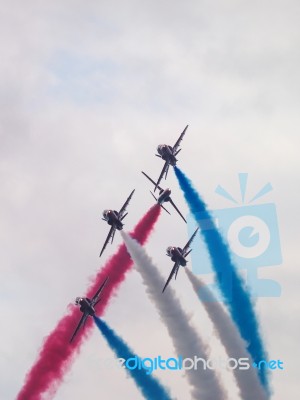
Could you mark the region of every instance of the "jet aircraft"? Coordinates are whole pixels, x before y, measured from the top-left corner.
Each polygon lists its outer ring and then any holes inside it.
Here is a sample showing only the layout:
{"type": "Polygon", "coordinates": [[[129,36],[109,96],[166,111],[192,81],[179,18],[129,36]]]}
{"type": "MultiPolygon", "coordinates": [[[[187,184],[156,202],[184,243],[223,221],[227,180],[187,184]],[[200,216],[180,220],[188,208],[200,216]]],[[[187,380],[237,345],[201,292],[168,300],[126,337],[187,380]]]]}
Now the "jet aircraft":
{"type": "Polygon", "coordinates": [[[77,297],[75,301],[75,305],[80,307],[80,310],[83,314],[70,340],[70,344],[71,343],[77,334],[81,327],[85,327],[84,326],[88,317],[91,316],[93,317],[95,314],[95,307],[98,303],[101,300],[100,295],[107,282],[109,278],[110,277],[107,277],[102,284],[95,294],[92,299],[80,297],[77,297]]]}
{"type": "MultiPolygon", "coordinates": [[[[157,202],[166,212],[170,214],[168,210],[162,205],[165,202],[169,202],[175,209],[184,221],[187,222],[173,201],[170,196],[171,195],[171,191],[169,188],[165,189],[162,189],[158,184],[157,187],[159,190],[159,196],[157,199],[154,194],[150,191],[151,195],[154,197],[157,202]]],[[[155,187],[156,185],[156,184],[146,173],[142,171],[143,175],[154,184],[155,187]]]]}
{"type": "Polygon", "coordinates": [[[134,189],[129,196],[122,207],[119,212],[115,210],[111,210],[111,209],[103,211],[103,216],[102,220],[106,221],[111,227],[107,237],[105,241],[99,256],[100,258],[110,239],[112,244],[116,230],[122,230],[124,225],[122,222],[128,213],[125,213],[128,205],[135,190],[136,189],[134,189]]]}
{"type": "Polygon", "coordinates": [[[186,267],[187,262],[186,258],[191,251],[192,251],[189,247],[199,229],[198,227],[182,250],[180,247],[169,246],[166,251],[167,252],[167,256],[171,257],[171,260],[175,263],[162,291],[163,293],[171,280],[174,274],[175,274],[175,279],[176,279],[178,272],[180,266],[186,267]]]}
{"type": "Polygon", "coordinates": [[[158,186],[164,175],[165,175],[165,179],[166,179],[170,165],[174,167],[175,166],[177,161],[176,157],[177,155],[181,150],[179,147],[182,140],[188,127],[188,124],[183,131],[173,147],[165,144],[162,144],[157,147],[157,152],[156,156],[162,158],[165,162],[163,168],[155,186],[154,191],[154,193],[158,186]]]}

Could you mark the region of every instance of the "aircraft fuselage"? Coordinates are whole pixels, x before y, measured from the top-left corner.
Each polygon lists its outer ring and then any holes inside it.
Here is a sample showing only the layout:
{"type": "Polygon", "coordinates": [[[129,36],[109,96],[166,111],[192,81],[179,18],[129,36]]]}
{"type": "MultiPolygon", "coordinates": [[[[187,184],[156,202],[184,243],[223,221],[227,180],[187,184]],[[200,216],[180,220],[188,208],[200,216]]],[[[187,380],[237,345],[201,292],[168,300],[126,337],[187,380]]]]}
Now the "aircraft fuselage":
{"type": "Polygon", "coordinates": [[[76,303],[79,307],[80,305],[80,311],[84,313],[87,312],[90,316],[94,316],[95,315],[95,311],[94,307],[91,306],[91,300],[87,298],[78,298],[80,299],[76,299],[76,303]]]}
{"type": "Polygon", "coordinates": [[[172,261],[174,262],[178,262],[180,266],[186,266],[187,262],[182,253],[182,249],[178,247],[168,247],[167,252],[168,256],[170,256],[172,261]]]}
{"type": "Polygon", "coordinates": [[[103,218],[109,225],[114,226],[115,226],[116,229],[121,230],[123,229],[123,224],[119,218],[119,213],[115,210],[104,210],[103,214],[103,218]]]}
{"type": "Polygon", "coordinates": [[[168,161],[170,165],[175,166],[177,161],[177,160],[174,154],[173,153],[173,147],[165,144],[160,144],[157,149],[158,153],[161,157],[163,160],[168,161]]]}
{"type": "Polygon", "coordinates": [[[162,203],[170,201],[171,190],[170,189],[166,189],[162,191],[157,200],[158,204],[160,204],[161,206],[162,203]]]}

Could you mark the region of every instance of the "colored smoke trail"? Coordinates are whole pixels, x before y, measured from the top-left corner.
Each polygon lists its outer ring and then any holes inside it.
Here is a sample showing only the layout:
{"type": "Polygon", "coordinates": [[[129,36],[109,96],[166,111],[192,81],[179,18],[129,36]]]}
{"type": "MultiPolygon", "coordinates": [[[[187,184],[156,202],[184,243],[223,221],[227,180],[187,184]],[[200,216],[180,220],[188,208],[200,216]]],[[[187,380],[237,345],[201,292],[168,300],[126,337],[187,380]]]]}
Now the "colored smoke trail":
{"type": "MultiPolygon", "coordinates": [[[[170,400],[171,398],[167,391],[161,384],[158,379],[155,378],[149,374],[147,374],[145,369],[137,369],[126,369],[133,379],[145,398],[149,400],[157,399],[162,400],[170,400]]],[[[105,338],[108,344],[115,354],[117,358],[122,358],[127,360],[136,356],[133,352],[124,341],[124,340],[117,335],[104,321],[99,318],[95,317],[94,319],[97,326],[102,334],[105,338]]]]}
{"type": "MultiPolygon", "coordinates": [[[[156,307],[163,322],[165,324],[173,343],[178,356],[194,359],[195,356],[208,360],[208,349],[190,322],[178,299],[175,295],[174,290],[170,287],[162,294],[162,290],[164,283],[163,279],[157,268],[140,244],[122,230],[121,235],[132,258],[133,258],[136,268],[141,275],[148,295],[156,307]]],[[[187,378],[192,388],[192,394],[195,399],[208,400],[222,400],[226,398],[226,395],[217,376],[214,371],[209,369],[203,370],[191,369],[187,371],[187,378]]]]}
{"type": "MultiPolygon", "coordinates": [[[[252,302],[250,296],[236,270],[230,258],[230,251],[228,247],[225,243],[212,218],[200,196],[194,188],[192,183],[178,167],[174,167],[175,173],[191,212],[194,218],[201,228],[201,220],[205,220],[210,223],[210,229],[201,229],[201,232],[207,246],[218,284],[231,315],[239,330],[243,339],[247,342],[249,352],[256,363],[266,359],[266,354],[259,330],[259,326],[252,302]]],[[[268,377],[265,369],[260,369],[259,372],[261,381],[268,390],[268,377]]]]}
{"type": "MultiPolygon", "coordinates": [[[[253,363],[250,355],[246,349],[246,343],[241,337],[239,331],[222,305],[207,286],[187,268],[185,268],[186,273],[196,294],[199,298],[207,312],[210,319],[214,325],[229,358],[236,358],[234,359],[244,358],[249,359],[250,365],[253,363]]],[[[247,370],[241,370],[238,368],[234,369],[233,372],[239,388],[241,397],[244,400],[267,400],[268,397],[263,388],[257,375],[257,371],[251,367],[247,370]]]]}
{"type": "MultiPolygon", "coordinates": [[[[81,314],[77,307],[73,306],[69,311],[69,313],[60,320],[55,328],[45,339],[36,362],[26,376],[24,385],[17,396],[17,400],[41,400],[44,393],[47,392],[49,398],[53,397],[67,370],[69,369],[74,358],[79,352],[81,345],[91,332],[93,322],[89,317],[84,328],[74,340],[72,344],[69,344],[70,337],[79,321],[81,314]]],[[[109,276],[109,281],[101,295],[101,301],[97,304],[96,309],[97,315],[103,314],[112,296],[115,295],[118,288],[125,278],[125,276],[132,266],[132,261],[124,245],[121,245],[117,251],[97,274],[87,292],[86,297],[92,297],[106,277],[109,276]]],[[[145,243],[153,229],[156,222],[160,214],[160,205],[155,205],[149,210],[136,226],[132,234],[141,244],[145,243]]]]}

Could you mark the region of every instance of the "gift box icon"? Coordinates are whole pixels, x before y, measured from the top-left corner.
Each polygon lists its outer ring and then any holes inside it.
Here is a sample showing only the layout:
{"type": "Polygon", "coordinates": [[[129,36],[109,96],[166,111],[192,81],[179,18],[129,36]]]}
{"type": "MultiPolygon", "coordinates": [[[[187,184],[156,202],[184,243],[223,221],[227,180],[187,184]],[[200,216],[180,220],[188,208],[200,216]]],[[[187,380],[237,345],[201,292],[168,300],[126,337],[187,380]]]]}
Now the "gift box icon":
{"type": "MultiPolygon", "coordinates": [[[[249,289],[255,297],[279,297],[281,293],[281,287],[276,281],[268,279],[258,279],[258,268],[279,265],[282,263],[282,258],[276,208],[274,203],[257,204],[253,205],[254,202],[273,189],[269,183],[263,187],[246,205],[245,202],[245,197],[247,185],[248,174],[243,173],[239,175],[242,204],[240,204],[224,189],[220,186],[217,187],[216,192],[237,205],[237,206],[209,211],[213,221],[207,220],[199,213],[197,219],[200,223],[202,231],[208,229],[215,229],[215,225],[223,237],[224,242],[228,244],[232,261],[238,269],[247,271],[247,277],[246,281],[249,289]]],[[[197,235],[192,246],[193,250],[191,254],[192,262],[192,269],[195,274],[207,274],[213,272],[211,263],[205,243],[201,235],[197,235]]],[[[188,227],[189,235],[195,229],[196,223],[192,216],[188,214],[188,227]]]]}

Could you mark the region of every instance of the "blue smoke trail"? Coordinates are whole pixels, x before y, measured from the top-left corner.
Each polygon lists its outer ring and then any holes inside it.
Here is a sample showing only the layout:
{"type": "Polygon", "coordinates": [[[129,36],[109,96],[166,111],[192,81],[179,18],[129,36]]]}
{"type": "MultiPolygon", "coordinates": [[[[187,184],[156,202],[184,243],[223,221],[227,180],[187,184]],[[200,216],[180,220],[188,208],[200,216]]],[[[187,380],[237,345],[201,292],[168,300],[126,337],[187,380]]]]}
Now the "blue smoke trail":
{"type": "MultiPolygon", "coordinates": [[[[206,220],[205,225],[209,224],[210,229],[200,229],[209,252],[212,264],[216,274],[216,278],[219,286],[232,317],[238,328],[243,338],[248,344],[247,348],[253,359],[256,364],[260,361],[266,359],[266,352],[260,335],[258,323],[250,296],[236,270],[230,258],[230,251],[225,243],[212,218],[200,196],[194,188],[192,183],[178,167],[174,167],[175,173],[191,212],[201,228],[201,220],[206,220]]],[[[266,370],[263,368],[258,371],[262,383],[267,390],[269,385],[266,370]]]]}
{"type": "MultiPolygon", "coordinates": [[[[166,389],[161,385],[157,379],[146,373],[146,369],[137,369],[126,369],[130,374],[134,380],[137,386],[141,391],[144,397],[148,400],[158,399],[163,400],[172,400],[166,389]]],[[[136,357],[132,351],[122,339],[102,320],[98,317],[94,317],[95,322],[100,331],[107,341],[107,342],[118,358],[128,359],[136,357]]]]}

